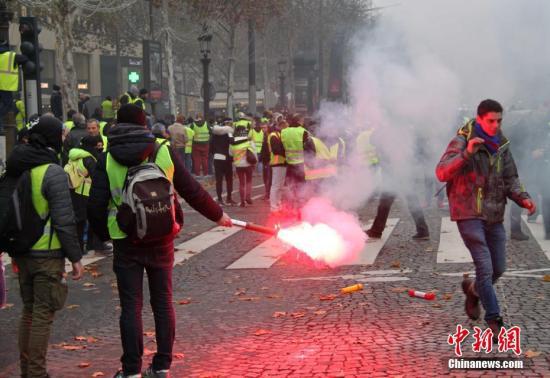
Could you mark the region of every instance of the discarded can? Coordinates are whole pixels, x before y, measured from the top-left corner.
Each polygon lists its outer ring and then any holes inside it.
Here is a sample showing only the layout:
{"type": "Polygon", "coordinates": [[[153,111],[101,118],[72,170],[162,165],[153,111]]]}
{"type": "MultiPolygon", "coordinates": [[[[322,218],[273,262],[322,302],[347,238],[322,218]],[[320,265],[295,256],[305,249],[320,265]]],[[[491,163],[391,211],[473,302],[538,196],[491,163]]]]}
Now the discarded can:
{"type": "Polygon", "coordinates": [[[341,289],[341,293],[344,294],[353,292],[357,291],[362,290],[364,286],[362,286],[364,285],[359,283],[351,286],[345,287],[341,289]]]}
{"type": "Polygon", "coordinates": [[[411,289],[408,293],[410,295],[408,296],[422,298],[428,300],[434,300],[435,298],[435,293],[431,292],[427,292],[427,293],[419,291],[416,291],[411,289]]]}

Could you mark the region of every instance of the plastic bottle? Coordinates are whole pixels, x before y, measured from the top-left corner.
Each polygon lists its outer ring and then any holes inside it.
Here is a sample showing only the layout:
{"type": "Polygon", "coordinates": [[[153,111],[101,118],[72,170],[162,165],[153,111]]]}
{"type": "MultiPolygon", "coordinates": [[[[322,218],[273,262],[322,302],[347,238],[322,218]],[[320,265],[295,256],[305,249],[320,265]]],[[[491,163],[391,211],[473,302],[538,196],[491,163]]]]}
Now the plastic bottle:
{"type": "Polygon", "coordinates": [[[360,283],[351,286],[345,287],[341,289],[341,293],[344,294],[353,292],[358,291],[363,289],[364,285],[360,283]]]}
{"type": "Polygon", "coordinates": [[[434,300],[435,298],[435,293],[431,292],[426,292],[416,291],[411,289],[408,293],[410,295],[408,296],[422,298],[428,300],[434,300]]]}

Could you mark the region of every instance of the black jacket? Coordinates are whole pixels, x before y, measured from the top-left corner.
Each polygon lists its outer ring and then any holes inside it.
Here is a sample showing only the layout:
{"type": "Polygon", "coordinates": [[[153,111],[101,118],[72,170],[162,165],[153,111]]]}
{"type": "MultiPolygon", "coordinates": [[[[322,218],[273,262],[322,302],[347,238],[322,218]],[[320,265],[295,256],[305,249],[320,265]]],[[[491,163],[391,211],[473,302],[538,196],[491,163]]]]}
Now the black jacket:
{"type": "Polygon", "coordinates": [[[50,104],[51,110],[55,117],[61,120],[62,120],[63,114],[62,101],[62,97],[60,92],[54,90],[51,95],[50,98],[50,104]]]}
{"type": "MultiPolygon", "coordinates": [[[[112,128],[108,138],[109,152],[118,163],[127,166],[133,166],[139,164],[147,158],[154,148],[155,139],[147,128],[142,126],[129,124],[118,124],[112,128]]],[[[186,169],[177,152],[169,148],[171,158],[175,167],[173,183],[176,190],[181,197],[203,216],[215,222],[219,220],[223,213],[222,209],[192,176],[186,169]]],[[[92,179],[92,185],[88,202],[88,221],[95,234],[103,241],[110,239],[107,224],[109,202],[111,198],[109,187],[109,181],[105,166],[106,153],[99,157],[92,179]]],[[[122,253],[149,252],[153,249],[157,252],[173,253],[173,237],[167,237],[166,239],[153,245],[142,244],[138,245],[132,244],[126,239],[114,240],[115,252],[122,253]]]]}
{"type": "Polygon", "coordinates": [[[233,138],[232,135],[232,127],[228,126],[222,126],[214,125],[212,129],[212,133],[210,141],[210,147],[209,151],[212,155],[216,154],[220,154],[225,156],[227,161],[231,158],[229,155],[229,146],[231,143],[233,138]]]}
{"type": "Polygon", "coordinates": [[[58,163],[58,159],[56,154],[53,150],[43,147],[30,144],[22,144],[16,146],[7,161],[7,174],[15,176],[19,176],[25,171],[44,164],[53,163],[47,170],[42,183],[42,193],[48,202],[51,223],[58,237],[61,244],[61,250],[39,251],[30,251],[29,256],[34,257],[68,258],[72,262],[76,262],[80,260],[82,256],[82,252],[78,239],[74,213],[71,204],[68,178],[62,167],[58,163]]]}

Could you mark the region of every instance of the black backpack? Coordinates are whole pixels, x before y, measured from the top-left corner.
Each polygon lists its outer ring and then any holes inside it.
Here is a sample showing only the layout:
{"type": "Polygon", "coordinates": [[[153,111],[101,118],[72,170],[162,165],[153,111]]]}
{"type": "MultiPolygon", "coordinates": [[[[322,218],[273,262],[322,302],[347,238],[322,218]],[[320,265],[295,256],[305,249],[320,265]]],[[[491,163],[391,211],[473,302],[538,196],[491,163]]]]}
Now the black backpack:
{"type": "Polygon", "coordinates": [[[149,157],[148,162],[137,166],[129,167],[122,192],[122,204],[118,208],[116,219],[121,230],[135,243],[151,242],[175,235],[179,232],[183,223],[183,213],[172,184],[163,171],[155,162],[157,153],[162,145],[155,142],[155,149],[149,157]]]}
{"type": "Polygon", "coordinates": [[[0,178],[0,251],[6,251],[12,257],[20,256],[28,252],[35,243],[39,240],[43,233],[45,225],[49,219],[49,215],[43,220],[36,211],[32,201],[32,188],[30,170],[28,170],[18,177],[11,176],[4,173],[0,178]]]}

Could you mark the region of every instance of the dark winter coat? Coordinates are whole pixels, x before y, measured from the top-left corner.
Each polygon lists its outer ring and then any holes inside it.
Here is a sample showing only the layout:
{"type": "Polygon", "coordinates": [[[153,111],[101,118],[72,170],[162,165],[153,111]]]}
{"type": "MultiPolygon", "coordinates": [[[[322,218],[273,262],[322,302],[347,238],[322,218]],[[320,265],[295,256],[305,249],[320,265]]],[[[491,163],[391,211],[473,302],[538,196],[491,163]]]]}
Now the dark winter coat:
{"type": "MultiPolygon", "coordinates": [[[[128,124],[118,124],[111,129],[108,139],[109,147],[109,152],[117,162],[128,167],[137,165],[144,161],[154,149],[155,139],[148,129],[143,126],[128,124]]],[[[201,214],[212,221],[218,221],[223,213],[222,209],[192,176],[186,169],[177,152],[169,148],[171,158],[175,166],[173,181],[175,189],[182,198],[201,214]]],[[[99,158],[92,179],[92,185],[88,202],[88,220],[93,231],[103,242],[110,239],[107,226],[108,206],[111,199],[111,193],[109,187],[109,180],[106,170],[106,154],[102,154],[99,158]]],[[[145,244],[135,245],[126,239],[114,240],[115,253],[173,253],[173,236],[170,236],[161,241],[157,241],[153,244],[145,244]]]]}
{"type": "Polygon", "coordinates": [[[55,117],[61,120],[63,116],[62,97],[60,92],[54,90],[51,95],[50,98],[50,104],[51,110],[55,117]]]}
{"type": "Polygon", "coordinates": [[[46,171],[41,189],[43,195],[48,202],[51,224],[56,233],[61,244],[61,249],[46,251],[30,251],[28,256],[33,257],[68,258],[72,263],[81,260],[82,252],[78,239],[74,212],[71,204],[69,184],[67,175],[59,163],[56,153],[51,149],[30,144],[22,144],[16,146],[7,161],[7,175],[19,176],[25,171],[44,164],[52,163],[46,171]]]}
{"type": "Polygon", "coordinates": [[[469,219],[481,219],[491,224],[503,222],[505,206],[507,197],[513,200],[520,206],[522,199],[530,198],[521,185],[515,163],[509,148],[510,142],[500,133],[500,146],[497,152],[492,156],[483,144],[478,152],[471,156],[466,153],[466,148],[469,140],[478,136],[475,130],[474,119],[458,131],[457,135],[451,141],[436,168],[436,174],[439,180],[447,183],[447,192],[449,200],[451,219],[455,221],[469,219]]]}

